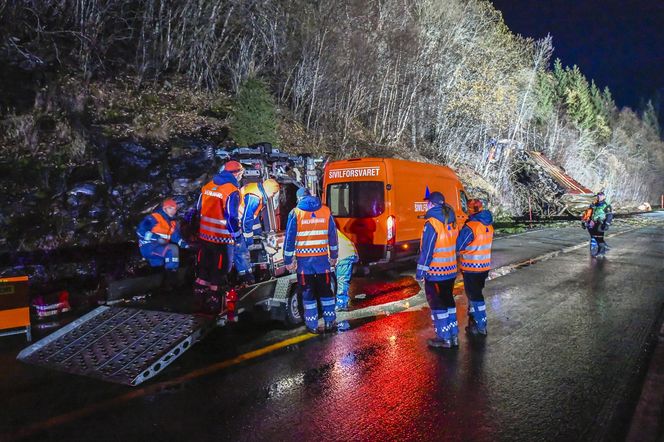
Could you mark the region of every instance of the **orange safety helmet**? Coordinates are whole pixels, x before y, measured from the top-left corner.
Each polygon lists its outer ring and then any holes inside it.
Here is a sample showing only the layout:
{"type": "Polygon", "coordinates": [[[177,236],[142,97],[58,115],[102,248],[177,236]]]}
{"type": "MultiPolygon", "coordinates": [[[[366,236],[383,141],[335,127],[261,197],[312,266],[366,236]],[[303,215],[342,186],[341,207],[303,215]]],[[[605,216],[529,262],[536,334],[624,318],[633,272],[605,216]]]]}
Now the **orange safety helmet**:
{"type": "Polygon", "coordinates": [[[484,209],[484,205],[481,199],[472,199],[468,201],[468,210],[470,215],[481,212],[484,209]]]}
{"type": "Polygon", "coordinates": [[[277,193],[280,189],[280,187],[278,183],[275,179],[266,179],[262,184],[265,191],[268,197],[271,197],[277,193]]]}

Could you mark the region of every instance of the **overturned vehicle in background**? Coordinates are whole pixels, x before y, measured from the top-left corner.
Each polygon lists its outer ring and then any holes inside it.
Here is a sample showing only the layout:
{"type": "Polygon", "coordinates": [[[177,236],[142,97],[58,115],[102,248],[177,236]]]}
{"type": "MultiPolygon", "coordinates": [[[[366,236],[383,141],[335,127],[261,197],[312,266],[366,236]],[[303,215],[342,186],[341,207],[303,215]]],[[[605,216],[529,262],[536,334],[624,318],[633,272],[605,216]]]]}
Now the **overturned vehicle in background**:
{"type": "MultiPolygon", "coordinates": [[[[223,160],[238,160],[245,168],[242,185],[253,182],[260,183],[270,178],[274,179],[280,184],[280,191],[272,198],[265,198],[265,204],[260,213],[263,234],[259,244],[248,245],[257,282],[248,286],[243,286],[236,283],[231,295],[223,307],[219,322],[231,319],[236,319],[238,314],[251,313],[283,322],[286,326],[295,326],[303,323],[301,300],[297,292],[296,275],[289,273],[284,264],[283,251],[286,224],[289,213],[297,204],[296,192],[301,187],[307,187],[313,195],[321,195],[322,175],[326,162],[324,158],[306,155],[294,156],[283,153],[272,147],[268,142],[230,150],[217,150],[216,155],[223,160]]],[[[231,274],[231,282],[237,282],[237,275],[231,274]]]]}

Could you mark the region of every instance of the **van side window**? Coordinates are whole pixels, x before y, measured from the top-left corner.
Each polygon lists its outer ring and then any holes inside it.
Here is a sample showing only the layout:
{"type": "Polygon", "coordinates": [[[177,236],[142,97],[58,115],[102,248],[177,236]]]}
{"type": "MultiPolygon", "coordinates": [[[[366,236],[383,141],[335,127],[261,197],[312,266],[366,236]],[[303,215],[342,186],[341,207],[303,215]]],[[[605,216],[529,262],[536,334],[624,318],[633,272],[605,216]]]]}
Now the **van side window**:
{"type": "Polygon", "coordinates": [[[464,191],[462,190],[459,191],[460,197],[461,207],[463,212],[467,214],[468,214],[468,202],[467,197],[464,191]]]}
{"type": "Polygon", "coordinates": [[[333,216],[343,218],[372,218],[381,215],[385,209],[384,183],[381,181],[352,181],[354,182],[334,183],[328,185],[326,195],[326,204],[330,209],[333,216]]]}

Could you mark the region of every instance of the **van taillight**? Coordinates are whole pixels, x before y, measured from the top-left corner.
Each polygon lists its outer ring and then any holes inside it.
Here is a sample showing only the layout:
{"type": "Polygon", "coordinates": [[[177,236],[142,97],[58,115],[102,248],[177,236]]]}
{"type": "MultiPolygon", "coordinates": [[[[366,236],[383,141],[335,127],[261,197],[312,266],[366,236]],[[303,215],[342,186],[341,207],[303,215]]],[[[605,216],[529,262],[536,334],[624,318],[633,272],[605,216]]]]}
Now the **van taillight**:
{"type": "Polygon", "coordinates": [[[395,242],[396,238],[396,226],[395,217],[390,215],[387,219],[387,243],[393,245],[395,242]]]}

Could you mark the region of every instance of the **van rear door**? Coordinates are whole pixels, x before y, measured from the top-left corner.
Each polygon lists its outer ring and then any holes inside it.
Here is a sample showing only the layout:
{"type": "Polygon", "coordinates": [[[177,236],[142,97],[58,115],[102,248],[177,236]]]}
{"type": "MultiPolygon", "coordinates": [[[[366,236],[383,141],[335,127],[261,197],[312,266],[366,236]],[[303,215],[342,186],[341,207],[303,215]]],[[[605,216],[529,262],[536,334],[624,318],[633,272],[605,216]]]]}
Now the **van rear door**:
{"type": "Polygon", "coordinates": [[[379,159],[353,159],[333,162],[327,165],[325,173],[324,190],[324,196],[326,204],[330,209],[341,231],[345,233],[356,246],[362,262],[370,262],[383,259],[386,247],[386,229],[387,209],[385,188],[386,176],[385,163],[379,159]]]}

